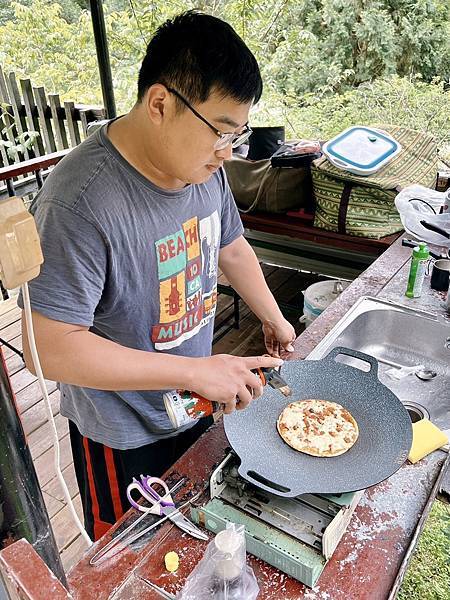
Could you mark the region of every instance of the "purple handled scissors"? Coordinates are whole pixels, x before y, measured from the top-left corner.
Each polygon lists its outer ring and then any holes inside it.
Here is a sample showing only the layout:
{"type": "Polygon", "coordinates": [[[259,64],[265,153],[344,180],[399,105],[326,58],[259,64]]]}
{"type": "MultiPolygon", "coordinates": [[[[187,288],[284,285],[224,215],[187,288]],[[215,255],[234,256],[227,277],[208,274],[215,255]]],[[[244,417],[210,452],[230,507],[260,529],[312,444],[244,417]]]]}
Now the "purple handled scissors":
{"type": "Polygon", "coordinates": [[[190,535],[198,539],[209,540],[208,535],[206,534],[197,527],[176,508],[168,487],[162,479],[154,477],[141,475],[139,482],[135,477],[127,488],[127,496],[129,501],[132,506],[142,512],[168,517],[171,521],[181,529],[190,535]],[[149,502],[150,506],[144,506],[140,504],[133,499],[131,494],[132,490],[137,490],[142,497],[149,502]],[[161,495],[154,486],[162,487],[164,493],[161,495]]]}

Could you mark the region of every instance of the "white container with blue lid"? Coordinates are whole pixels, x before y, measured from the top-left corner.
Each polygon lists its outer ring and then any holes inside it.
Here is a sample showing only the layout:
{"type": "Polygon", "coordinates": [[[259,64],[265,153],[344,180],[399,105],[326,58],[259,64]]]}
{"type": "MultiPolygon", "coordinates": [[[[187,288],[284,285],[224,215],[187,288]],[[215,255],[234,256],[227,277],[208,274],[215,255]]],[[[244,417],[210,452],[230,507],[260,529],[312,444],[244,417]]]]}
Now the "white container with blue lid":
{"type": "Polygon", "coordinates": [[[402,149],[401,145],[385,131],[363,126],[354,126],[347,129],[323,145],[322,150],[332,164],[338,168],[346,170],[357,175],[365,176],[370,175],[378,171],[396,156],[402,149]]]}

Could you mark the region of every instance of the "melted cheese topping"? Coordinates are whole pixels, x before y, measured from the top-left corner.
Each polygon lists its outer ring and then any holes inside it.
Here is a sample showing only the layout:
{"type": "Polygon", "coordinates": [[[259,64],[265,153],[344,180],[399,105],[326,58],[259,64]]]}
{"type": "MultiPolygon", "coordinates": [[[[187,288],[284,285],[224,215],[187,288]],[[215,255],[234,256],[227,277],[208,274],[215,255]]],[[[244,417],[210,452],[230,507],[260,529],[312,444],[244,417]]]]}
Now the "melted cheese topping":
{"type": "Polygon", "coordinates": [[[277,423],[278,430],[283,439],[291,446],[300,451],[319,456],[335,456],[343,453],[353,446],[357,439],[359,434],[356,422],[349,412],[340,404],[328,401],[315,399],[295,402],[288,405],[281,414],[277,423]]]}

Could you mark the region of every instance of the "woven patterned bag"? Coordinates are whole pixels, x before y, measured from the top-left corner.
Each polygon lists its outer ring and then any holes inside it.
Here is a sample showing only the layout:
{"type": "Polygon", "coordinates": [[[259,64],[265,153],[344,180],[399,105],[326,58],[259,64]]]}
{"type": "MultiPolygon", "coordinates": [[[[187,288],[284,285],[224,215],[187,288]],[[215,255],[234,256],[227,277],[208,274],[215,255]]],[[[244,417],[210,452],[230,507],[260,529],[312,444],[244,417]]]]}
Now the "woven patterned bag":
{"type": "Polygon", "coordinates": [[[377,239],[402,230],[402,224],[394,203],[395,196],[403,187],[415,183],[434,188],[438,166],[438,154],[435,140],[431,135],[396,126],[378,125],[377,128],[386,131],[401,144],[402,150],[397,157],[376,173],[367,177],[355,175],[349,172],[336,168],[324,156],[314,162],[312,166],[313,189],[316,202],[315,227],[351,235],[377,239]]]}

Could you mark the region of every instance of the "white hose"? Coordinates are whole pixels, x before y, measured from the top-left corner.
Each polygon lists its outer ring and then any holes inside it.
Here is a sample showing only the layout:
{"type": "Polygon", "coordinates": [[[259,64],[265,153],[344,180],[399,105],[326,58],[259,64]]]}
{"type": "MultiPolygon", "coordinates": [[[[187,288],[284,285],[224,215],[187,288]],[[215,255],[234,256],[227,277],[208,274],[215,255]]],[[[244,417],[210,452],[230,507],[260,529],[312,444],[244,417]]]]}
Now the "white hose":
{"type": "Polygon", "coordinates": [[[60,468],[60,449],[57,431],[47,390],[40,363],[35,341],[32,319],[31,305],[29,295],[28,285],[26,282],[21,286],[23,296],[26,322],[29,345],[33,362],[38,380],[44,399],[44,404],[47,412],[47,416],[52,432],[54,443],[54,462],[56,473],[64,494],[64,496],[71,512],[74,520],[81,534],[90,547],[93,543],[83,526],[77,514],[68,489],[60,468]]]}

